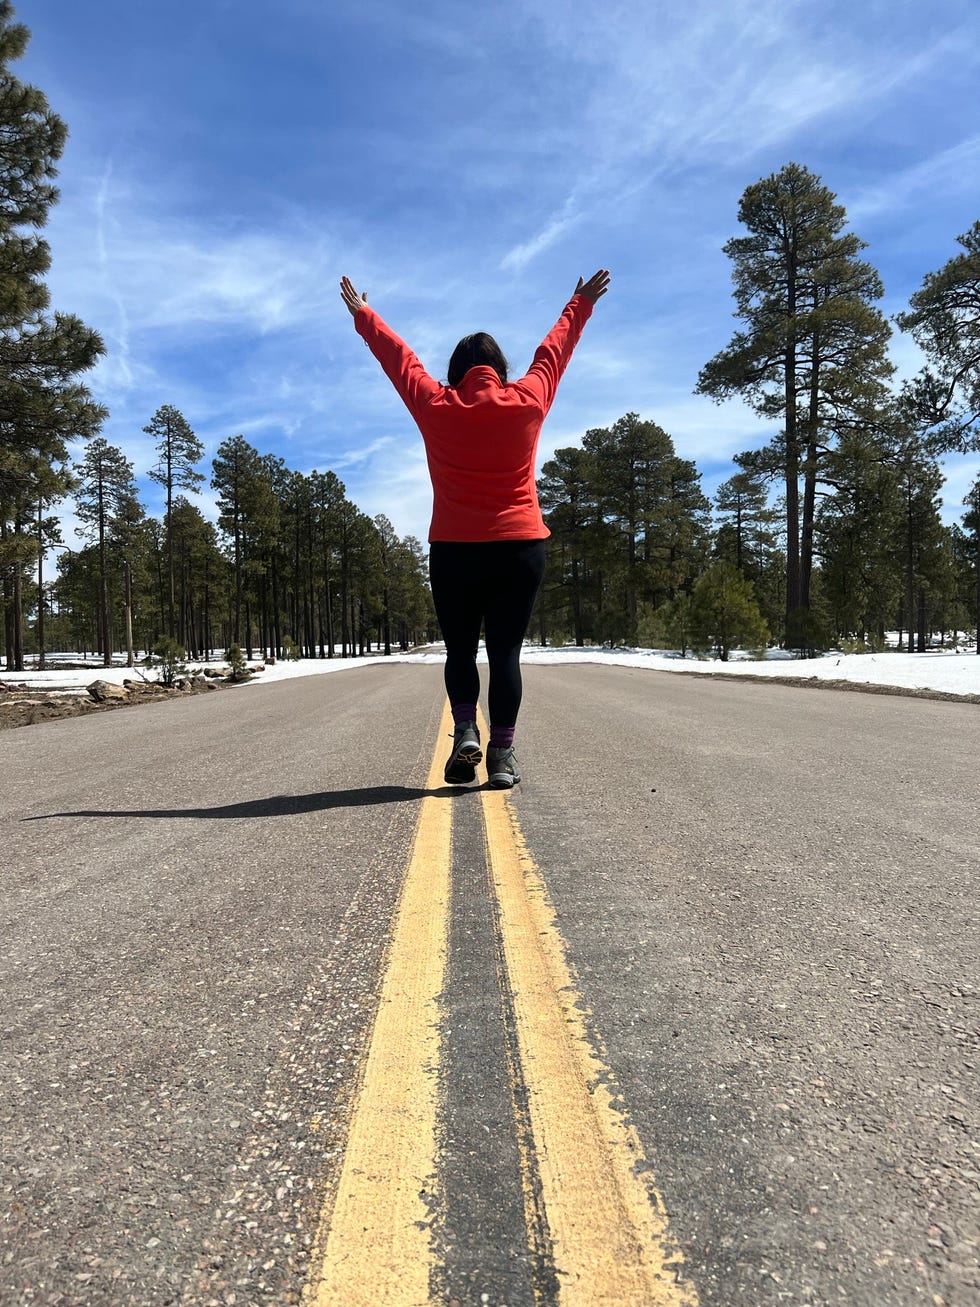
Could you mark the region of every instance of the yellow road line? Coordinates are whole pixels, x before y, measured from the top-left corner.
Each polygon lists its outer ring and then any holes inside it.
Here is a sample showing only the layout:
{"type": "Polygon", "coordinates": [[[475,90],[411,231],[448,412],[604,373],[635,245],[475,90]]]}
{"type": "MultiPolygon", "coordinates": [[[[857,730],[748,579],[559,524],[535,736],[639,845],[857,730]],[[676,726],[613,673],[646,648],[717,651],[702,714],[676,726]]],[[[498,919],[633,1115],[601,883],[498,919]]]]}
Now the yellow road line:
{"type": "Polygon", "coordinates": [[[499,916],[544,1206],[560,1284],[560,1307],[697,1307],[697,1294],[683,1278],[682,1255],[670,1232],[664,1203],[650,1176],[638,1135],[618,1102],[620,1097],[611,1073],[592,1044],[583,1019],[581,1004],[543,881],[528,852],[507,792],[484,791],[482,797],[488,853],[499,906],[499,916]]]}
{"type": "MultiPolygon", "coordinates": [[[[363,1077],[349,1134],[336,1199],[322,1215],[313,1270],[303,1300],[318,1307],[422,1307],[429,1302],[429,1277],[432,1255],[430,1228],[434,1209],[438,1062],[440,1053],[438,997],[443,987],[447,953],[452,805],[446,798],[423,797],[412,855],[403,891],[363,1077]]],[[[431,790],[443,785],[442,764],[434,755],[425,787],[431,790]]],[[[440,739],[453,730],[448,706],[440,724],[440,739]]]]}

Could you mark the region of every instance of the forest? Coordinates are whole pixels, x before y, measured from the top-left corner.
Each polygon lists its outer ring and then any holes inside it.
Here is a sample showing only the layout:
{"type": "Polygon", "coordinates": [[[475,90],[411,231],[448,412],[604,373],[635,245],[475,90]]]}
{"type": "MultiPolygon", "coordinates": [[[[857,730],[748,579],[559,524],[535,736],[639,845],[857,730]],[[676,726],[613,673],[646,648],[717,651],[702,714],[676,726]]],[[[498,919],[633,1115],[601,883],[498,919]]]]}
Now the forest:
{"type": "Polygon", "coordinates": [[[695,465],[677,456],[672,437],[655,423],[630,412],[607,428],[587,431],[580,445],[559,450],[543,467],[539,490],[555,537],[541,621],[583,643],[595,641],[727,651],[772,643],[807,654],[831,647],[882,649],[888,632],[897,630],[899,647],[918,652],[956,632],[976,631],[980,609],[980,477],[969,491],[960,523],[943,524],[941,459],[980,450],[980,221],[958,239],[963,251],[925,279],[894,325],[913,336],[927,363],[916,377],[896,385],[887,349],[893,327],[876,306],[884,289],[834,194],[809,170],[793,162],[744,190],[737,216],[746,233],[727,241],[739,331],[701,370],[696,390],[717,400],[738,397],[778,428],[767,447],[733,453],[736,471],[707,502],[695,465]]]}
{"type": "MultiPolygon", "coordinates": [[[[696,391],[717,400],[741,399],[776,432],[765,447],[732,453],[735,472],[707,499],[696,464],[677,455],[672,435],[631,410],[542,463],[538,490],[552,537],[533,633],[544,643],[637,645],[728,654],[775,644],[807,655],[830,648],[879,649],[896,629],[900,647],[916,651],[976,633],[980,611],[980,476],[971,488],[957,523],[942,521],[943,460],[980,451],[980,220],[957,238],[961,252],[931,272],[893,323],[878,308],[884,287],[834,193],[807,167],[793,163],[745,188],[737,208],[740,233],[727,241],[738,330],[701,369],[696,391]],[[894,330],[910,334],[926,362],[916,377],[896,381],[887,346],[894,330]]],[[[50,248],[40,233],[58,196],[54,181],[68,131],[40,91],[9,72],[30,39],[8,0],[0,0],[0,558],[6,668],[17,671],[55,649],[113,657],[163,649],[205,662],[237,643],[247,656],[330,657],[414,647],[438,638],[422,544],[358,509],[333,471],[299,472],[235,434],[221,443],[204,472],[205,448],[180,409],[166,403],[146,420],[158,461],[148,474],[163,490],[165,510],[152,518],[140,501],[134,467],[100,432],[108,414],[82,380],[106,352],[99,335],[73,315],[49,309],[50,248]],[[189,497],[207,482],[217,495],[217,522],[209,522],[189,497]],[[82,543],[64,541],[61,516],[72,508],[83,528],[82,543]]]]}

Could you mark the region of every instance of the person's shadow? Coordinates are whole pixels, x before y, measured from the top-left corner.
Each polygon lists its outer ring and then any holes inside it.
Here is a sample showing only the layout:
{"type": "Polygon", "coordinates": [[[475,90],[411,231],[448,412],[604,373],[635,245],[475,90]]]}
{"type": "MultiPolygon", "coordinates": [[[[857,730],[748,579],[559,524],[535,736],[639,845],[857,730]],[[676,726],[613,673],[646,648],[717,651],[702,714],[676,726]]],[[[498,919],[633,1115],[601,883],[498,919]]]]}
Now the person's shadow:
{"type": "Polygon", "coordinates": [[[187,808],[95,809],[54,812],[22,818],[24,822],[74,817],[234,819],[280,817],[333,809],[403,802],[417,802],[427,797],[454,798],[469,792],[477,792],[486,786],[446,786],[433,789],[399,786],[376,786],[357,789],[316,792],[304,795],[284,794],[227,804],[187,808]]]}

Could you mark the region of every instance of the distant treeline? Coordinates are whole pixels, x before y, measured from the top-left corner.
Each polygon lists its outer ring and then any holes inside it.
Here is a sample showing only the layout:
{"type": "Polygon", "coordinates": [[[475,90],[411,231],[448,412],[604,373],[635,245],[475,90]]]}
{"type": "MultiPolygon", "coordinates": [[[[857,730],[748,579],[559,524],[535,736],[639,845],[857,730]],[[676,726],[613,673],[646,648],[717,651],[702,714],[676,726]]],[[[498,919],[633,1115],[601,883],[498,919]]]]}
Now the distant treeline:
{"type": "Polygon", "coordinates": [[[165,640],[177,643],[191,659],[204,661],[237,643],[247,656],[312,657],[352,656],[372,648],[404,650],[435,635],[435,624],[423,548],[413,537],[398,538],[386,516],[367,517],[346,497],[344,484],[331,472],[305,475],[289,470],[281,458],[259,454],[240,434],[221,443],[212,462],[210,484],[217,493],[218,529],[179,491],[200,486],[203,448],[179,410],[165,405],[145,430],[156,438],[159,461],[149,475],[164,486],[168,507],[161,520],[148,517],[138,497],[131,463],[102,437],[90,439],[82,462],[74,466],[76,509],[92,540],[84,549],[60,552],[56,580],[45,586],[41,578],[25,578],[21,586],[37,617],[27,633],[27,649],[98,650],[107,666],[116,650],[153,649],[165,640]]]}

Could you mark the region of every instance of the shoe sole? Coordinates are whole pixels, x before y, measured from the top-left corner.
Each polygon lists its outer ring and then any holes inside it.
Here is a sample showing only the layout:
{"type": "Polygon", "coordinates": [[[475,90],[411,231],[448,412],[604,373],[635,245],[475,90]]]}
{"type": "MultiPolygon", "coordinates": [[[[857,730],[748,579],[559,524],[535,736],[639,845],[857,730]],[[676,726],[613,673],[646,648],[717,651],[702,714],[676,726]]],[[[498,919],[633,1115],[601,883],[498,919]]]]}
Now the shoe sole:
{"type": "Polygon", "coordinates": [[[504,789],[512,788],[516,784],[520,782],[520,776],[509,773],[496,773],[489,776],[488,781],[491,788],[504,789]]]}

